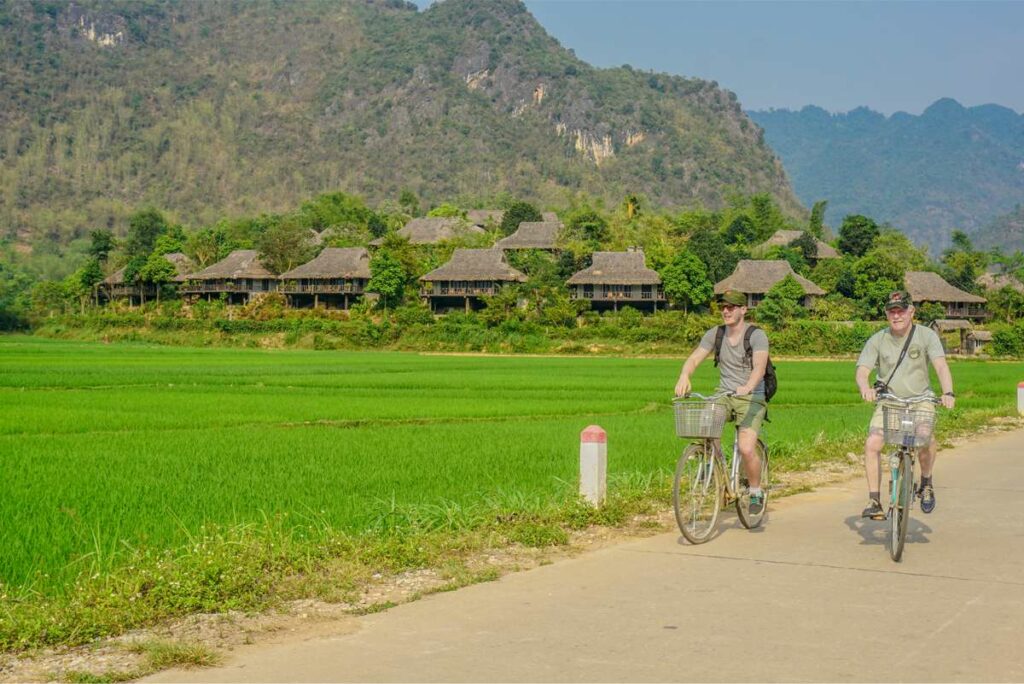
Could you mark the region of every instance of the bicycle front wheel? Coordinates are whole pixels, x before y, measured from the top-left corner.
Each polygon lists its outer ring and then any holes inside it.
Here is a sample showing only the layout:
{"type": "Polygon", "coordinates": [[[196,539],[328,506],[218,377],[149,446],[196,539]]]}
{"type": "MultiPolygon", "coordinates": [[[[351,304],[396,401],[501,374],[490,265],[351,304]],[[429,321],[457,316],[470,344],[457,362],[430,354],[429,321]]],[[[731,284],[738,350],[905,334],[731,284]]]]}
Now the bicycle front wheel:
{"type": "Polygon", "coordinates": [[[691,444],[683,452],[677,464],[673,488],[673,502],[676,519],[681,532],[688,541],[694,544],[699,544],[708,540],[714,530],[721,507],[724,488],[724,475],[715,460],[712,448],[705,442],[691,444]]]}
{"type": "Polygon", "coordinates": [[[764,497],[764,506],[759,514],[751,514],[749,510],[749,484],[741,463],[740,468],[736,507],[738,516],[741,523],[746,529],[753,529],[759,527],[762,523],[767,511],[768,498],[770,486],[768,452],[763,442],[759,439],[756,444],[756,452],[760,460],[760,484],[764,497]]]}
{"type": "Polygon", "coordinates": [[[890,555],[893,561],[900,562],[903,553],[910,519],[910,511],[913,500],[913,463],[910,452],[903,449],[899,455],[900,461],[896,473],[896,481],[892,490],[895,496],[890,516],[890,555]]]}

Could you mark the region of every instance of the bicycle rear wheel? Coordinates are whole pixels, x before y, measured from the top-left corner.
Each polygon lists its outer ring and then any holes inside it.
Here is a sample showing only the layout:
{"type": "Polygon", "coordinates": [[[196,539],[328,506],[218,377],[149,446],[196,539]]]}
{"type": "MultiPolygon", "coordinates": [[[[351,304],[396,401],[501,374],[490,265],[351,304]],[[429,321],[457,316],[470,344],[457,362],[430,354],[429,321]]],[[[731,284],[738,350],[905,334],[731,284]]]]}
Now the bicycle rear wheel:
{"type": "Polygon", "coordinates": [[[893,503],[890,518],[890,555],[893,561],[900,562],[905,544],[910,518],[910,511],[913,500],[913,464],[910,452],[904,449],[899,454],[900,460],[896,475],[897,481],[893,489],[897,498],[893,503]]]}
{"type": "Polygon", "coordinates": [[[740,468],[736,507],[738,516],[741,523],[746,529],[753,529],[759,527],[763,521],[767,511],[768,497],[770,485],[770,479],[769,462],[767,449],[762,440],[759,439],[756,444],[756,452],[759,457],[761,465],[761,473],[760,484],[764,497],[764,506],[760,514],[754,515],[749,512],[749,485],[741,463],[740,468]]]}
{"type": "Polygon", "coordinates": [[[676,520],[682,534],[690,543],[699,544],[708,540],[714,530],[720,510],[724,487],[724,477],[720,468],[708,443],[692,443],[684,450],[677,463],[673,487],[673,503],[676,520]]]}

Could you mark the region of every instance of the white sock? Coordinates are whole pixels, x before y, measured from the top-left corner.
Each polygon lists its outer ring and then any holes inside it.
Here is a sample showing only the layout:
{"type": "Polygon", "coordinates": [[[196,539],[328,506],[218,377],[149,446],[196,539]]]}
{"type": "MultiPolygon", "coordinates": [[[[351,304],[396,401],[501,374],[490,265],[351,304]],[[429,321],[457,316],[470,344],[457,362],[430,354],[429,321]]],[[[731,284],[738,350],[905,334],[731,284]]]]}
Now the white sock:
{"type": "Polygon", "coordinates": [[[753,488],[752,486],[749,490],[749,494],[752,495],[758,495],[762,493],[762,491],[761,487],[753,488]]]}

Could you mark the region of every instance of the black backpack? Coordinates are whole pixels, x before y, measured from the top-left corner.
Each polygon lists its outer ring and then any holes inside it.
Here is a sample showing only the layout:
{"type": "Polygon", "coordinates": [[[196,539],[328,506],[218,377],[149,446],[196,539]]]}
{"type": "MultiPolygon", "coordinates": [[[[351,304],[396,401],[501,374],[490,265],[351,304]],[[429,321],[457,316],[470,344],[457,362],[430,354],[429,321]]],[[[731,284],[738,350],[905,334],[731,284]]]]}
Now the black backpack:
{"type": "MultiPolygon", "coordinates": [[[[769,357],[767,362],[763,379],[765,390],[765,397],[766,401],[770,401],[776,393],[777,389],[777,380],[776,371],[774,365],[769,357]]],[[[760,329],[754,325],[749,325],[745,331],[743,341],[746,354],[746,359],[751,368],[753,367],[752,354],[753,353],[750,341],[752,335],[754,331],[760,329]]],[[[718,325],[714,348],[715,352],[714,363],[716,368],[719,364],[721,347],[725,337],[726,329],[726,325],[718,325]]]]}

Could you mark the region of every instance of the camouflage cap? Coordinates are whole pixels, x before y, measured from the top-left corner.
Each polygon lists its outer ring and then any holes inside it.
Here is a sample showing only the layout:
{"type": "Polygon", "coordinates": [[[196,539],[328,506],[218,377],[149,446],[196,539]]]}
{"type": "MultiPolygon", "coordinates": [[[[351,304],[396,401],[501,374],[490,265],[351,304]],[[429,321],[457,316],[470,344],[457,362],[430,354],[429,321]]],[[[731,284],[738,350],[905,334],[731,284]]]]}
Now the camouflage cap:
{"type": "Polygon", "coordinates": [[[717,300],[720,304],[727,304],[737,306],[747,306],[747,296],[741,292],[734,290],[728,290],[718,295],[717,300]]]}
{"type": "Polygon", "coordinates": [[[887,295],[884,304],[885,311],[896,308],[901,308],[905,309],[910,307],[913,303],[909,293],[904,290],[897,290],[887,295]]]}

